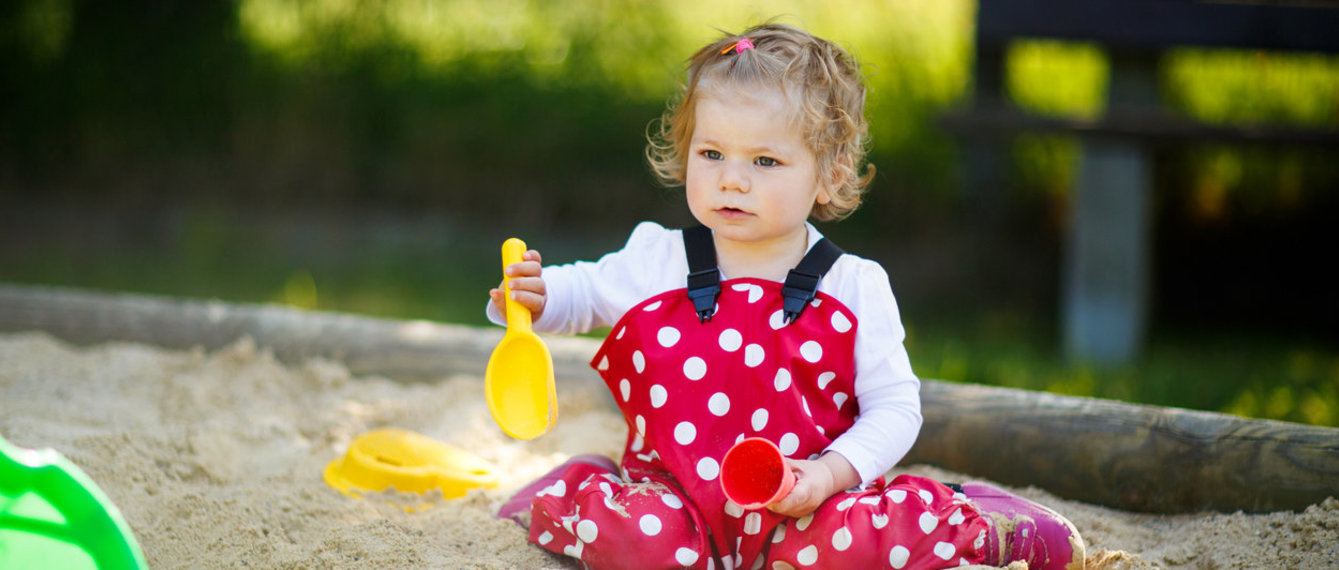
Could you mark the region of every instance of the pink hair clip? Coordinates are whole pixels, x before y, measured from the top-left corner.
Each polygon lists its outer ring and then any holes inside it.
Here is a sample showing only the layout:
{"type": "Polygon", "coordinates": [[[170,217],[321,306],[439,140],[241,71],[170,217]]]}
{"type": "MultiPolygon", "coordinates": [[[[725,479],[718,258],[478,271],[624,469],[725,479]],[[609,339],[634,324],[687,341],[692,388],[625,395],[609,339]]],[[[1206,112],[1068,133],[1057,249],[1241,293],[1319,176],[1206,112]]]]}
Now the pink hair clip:
{"type": "Polygon", "coordinates": [[[737,54],[755,47],[749,38],[741,38],[741,39],[722,50],[721,54],[727,54],[733,49],[737,54]]]}

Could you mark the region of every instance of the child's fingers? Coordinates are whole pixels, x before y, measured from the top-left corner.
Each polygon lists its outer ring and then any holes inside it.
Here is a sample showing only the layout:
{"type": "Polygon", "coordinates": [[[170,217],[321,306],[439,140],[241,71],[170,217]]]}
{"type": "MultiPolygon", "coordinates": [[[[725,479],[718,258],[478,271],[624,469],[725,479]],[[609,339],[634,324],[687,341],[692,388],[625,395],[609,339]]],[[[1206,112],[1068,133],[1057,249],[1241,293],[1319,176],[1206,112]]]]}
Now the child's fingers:
{"type": "Polygon", "coordinates": [[[527,291],[513,291],[512,295],[514,300],[534,315],[538,314],[542,310],[544,303],[544,298],[542,295],[527,291]]]}
{"type": "Polygon", "coordinates": [[[539,277],[516,277],[509,280],[508,285],[513,293],[528,293],[543,297],[546,293],[545,281],[539,277]]]}
{"type": "Polygon", "coordinates": [[[505,295],[504,291],[501,289],[501,285],[498,286],[500,287],[489,290],[489,295],[492,303],[496,310],[505,317],[506,312],[505,295]]]}
{"type": "Polygon", "coordinates": [[[504,275],[509,278],[526,277],[536,277],[540,275],[542,271],[542,266],[539,261],[531,260],[526,260],[507,266],[504,270],[504,275]]]}
{"type": "Polygon", "coordinates": [[[505,315],[505,296],[504,287],[510,288],[513,299],[537,317],[544,307],[546,291],[544,281],[540,276],[542,272],[542,257],[537,250],[529,250],[523,253],[522,261],[504,267],[504,280],[494,289],[490,290],[490,296],[501,312],[505,315]]]}
{"type": "Polygon", "coordinates": [[[542,258],[538,251],[534,250],[527,250],[522,257],[522,261],[508,266],[504,268],[504,275],[507,277],[514,277],[539,276],[542,271],[542,258]]]}

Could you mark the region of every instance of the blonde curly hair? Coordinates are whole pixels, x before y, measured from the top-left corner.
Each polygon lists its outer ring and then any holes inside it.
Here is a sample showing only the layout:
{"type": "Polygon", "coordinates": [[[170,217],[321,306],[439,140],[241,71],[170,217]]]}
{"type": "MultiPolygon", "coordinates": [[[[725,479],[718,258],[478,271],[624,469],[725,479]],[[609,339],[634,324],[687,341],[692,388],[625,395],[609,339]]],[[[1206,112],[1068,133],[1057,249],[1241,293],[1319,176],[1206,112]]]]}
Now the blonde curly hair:
{"type": "Polygon", "coordinates": [[[810,216],[822,221],[842,219],[857,209],[875,168],[863,163],[867,150],[868,124],[864,114],[866,87],[856,59],[838,45],[791,26],[769,22],[749,29],[740,34],[728,34],[699,50],[688,60],[686,84],[679,96],[649,129],[646,156],[654,173],[668,186],[685,185],[688,149],[695,125],[695,110],[700,90],[719,89],[723,86],[776,88],[785,93],[794,106],[792,121],[802,132],[802,136],[817,159],[819,180],[838,180],[828,203],[814,205],[810,216]],[[740,53],[730,48],[744,37],[755,46],[740,53]]]}

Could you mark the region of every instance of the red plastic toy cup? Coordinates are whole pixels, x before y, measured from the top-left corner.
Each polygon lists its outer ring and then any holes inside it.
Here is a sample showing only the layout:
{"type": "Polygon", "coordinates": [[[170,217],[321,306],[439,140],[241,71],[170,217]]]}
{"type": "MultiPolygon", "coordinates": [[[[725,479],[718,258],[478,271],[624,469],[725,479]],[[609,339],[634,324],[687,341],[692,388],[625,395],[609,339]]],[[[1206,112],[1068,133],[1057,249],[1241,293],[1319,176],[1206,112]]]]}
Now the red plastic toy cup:
{"type": "Polygon", "coordinates": [[[758,509],[779,500],[787,495],[795,484],[795,475],[786,463],[784,457],[776,445],[766,439],[754,437],[745,439],[734,445],[723,458],[721,468],[721,480],[722,490],[728,499],[746,509],[758,509]]]}

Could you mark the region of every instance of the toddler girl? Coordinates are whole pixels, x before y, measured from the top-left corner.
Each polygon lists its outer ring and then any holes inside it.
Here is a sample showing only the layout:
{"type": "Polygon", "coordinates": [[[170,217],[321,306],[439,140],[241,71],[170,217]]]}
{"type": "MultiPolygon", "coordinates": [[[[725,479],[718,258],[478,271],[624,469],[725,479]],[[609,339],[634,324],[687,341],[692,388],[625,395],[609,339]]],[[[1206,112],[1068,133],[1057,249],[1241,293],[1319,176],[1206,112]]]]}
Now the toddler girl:
{"type": "MultiPolygon", "coordinates": [[[[807,221],[840,219],[856,209],[873,168],[861,169],[867,139],[863,79],[855,60],[835,44],[786,25],[767,24],[707,45],[690,59],[683,97],[665,115],[647,150],[654,169],[665,181],[685,187],[688,208],[701,226],[676,231],[648,222],[637,225],[625,247],[596,261],[543,268],[535,250],[505,270],[516,300],[532,311],[536,331],[574,333],[613,327],[592,362],[610,389],[630,429],[620,466],[603,457],[578,456],[522,490],[498,514],[528,524],[530,542],[597,568],[933,568],[1027,560],[1032,568],[1058,568],[1083,559],[1083,543],[1069,522],[1043,507],[985,485],[950,486],[916,476],[883,477],[913,445],[921,424],[919,386],[902,345],[904,332],[887,275],[877,263],[841,252],[807,221]],[[763,437],[778,445],[798,479],[789,494],[765,508],[745,509],[725,498],[719,480],[722,456],[745,437],[763,437]]],[[[502,290],[494,288],[488,315],[504,324],[502,290]]]]}

